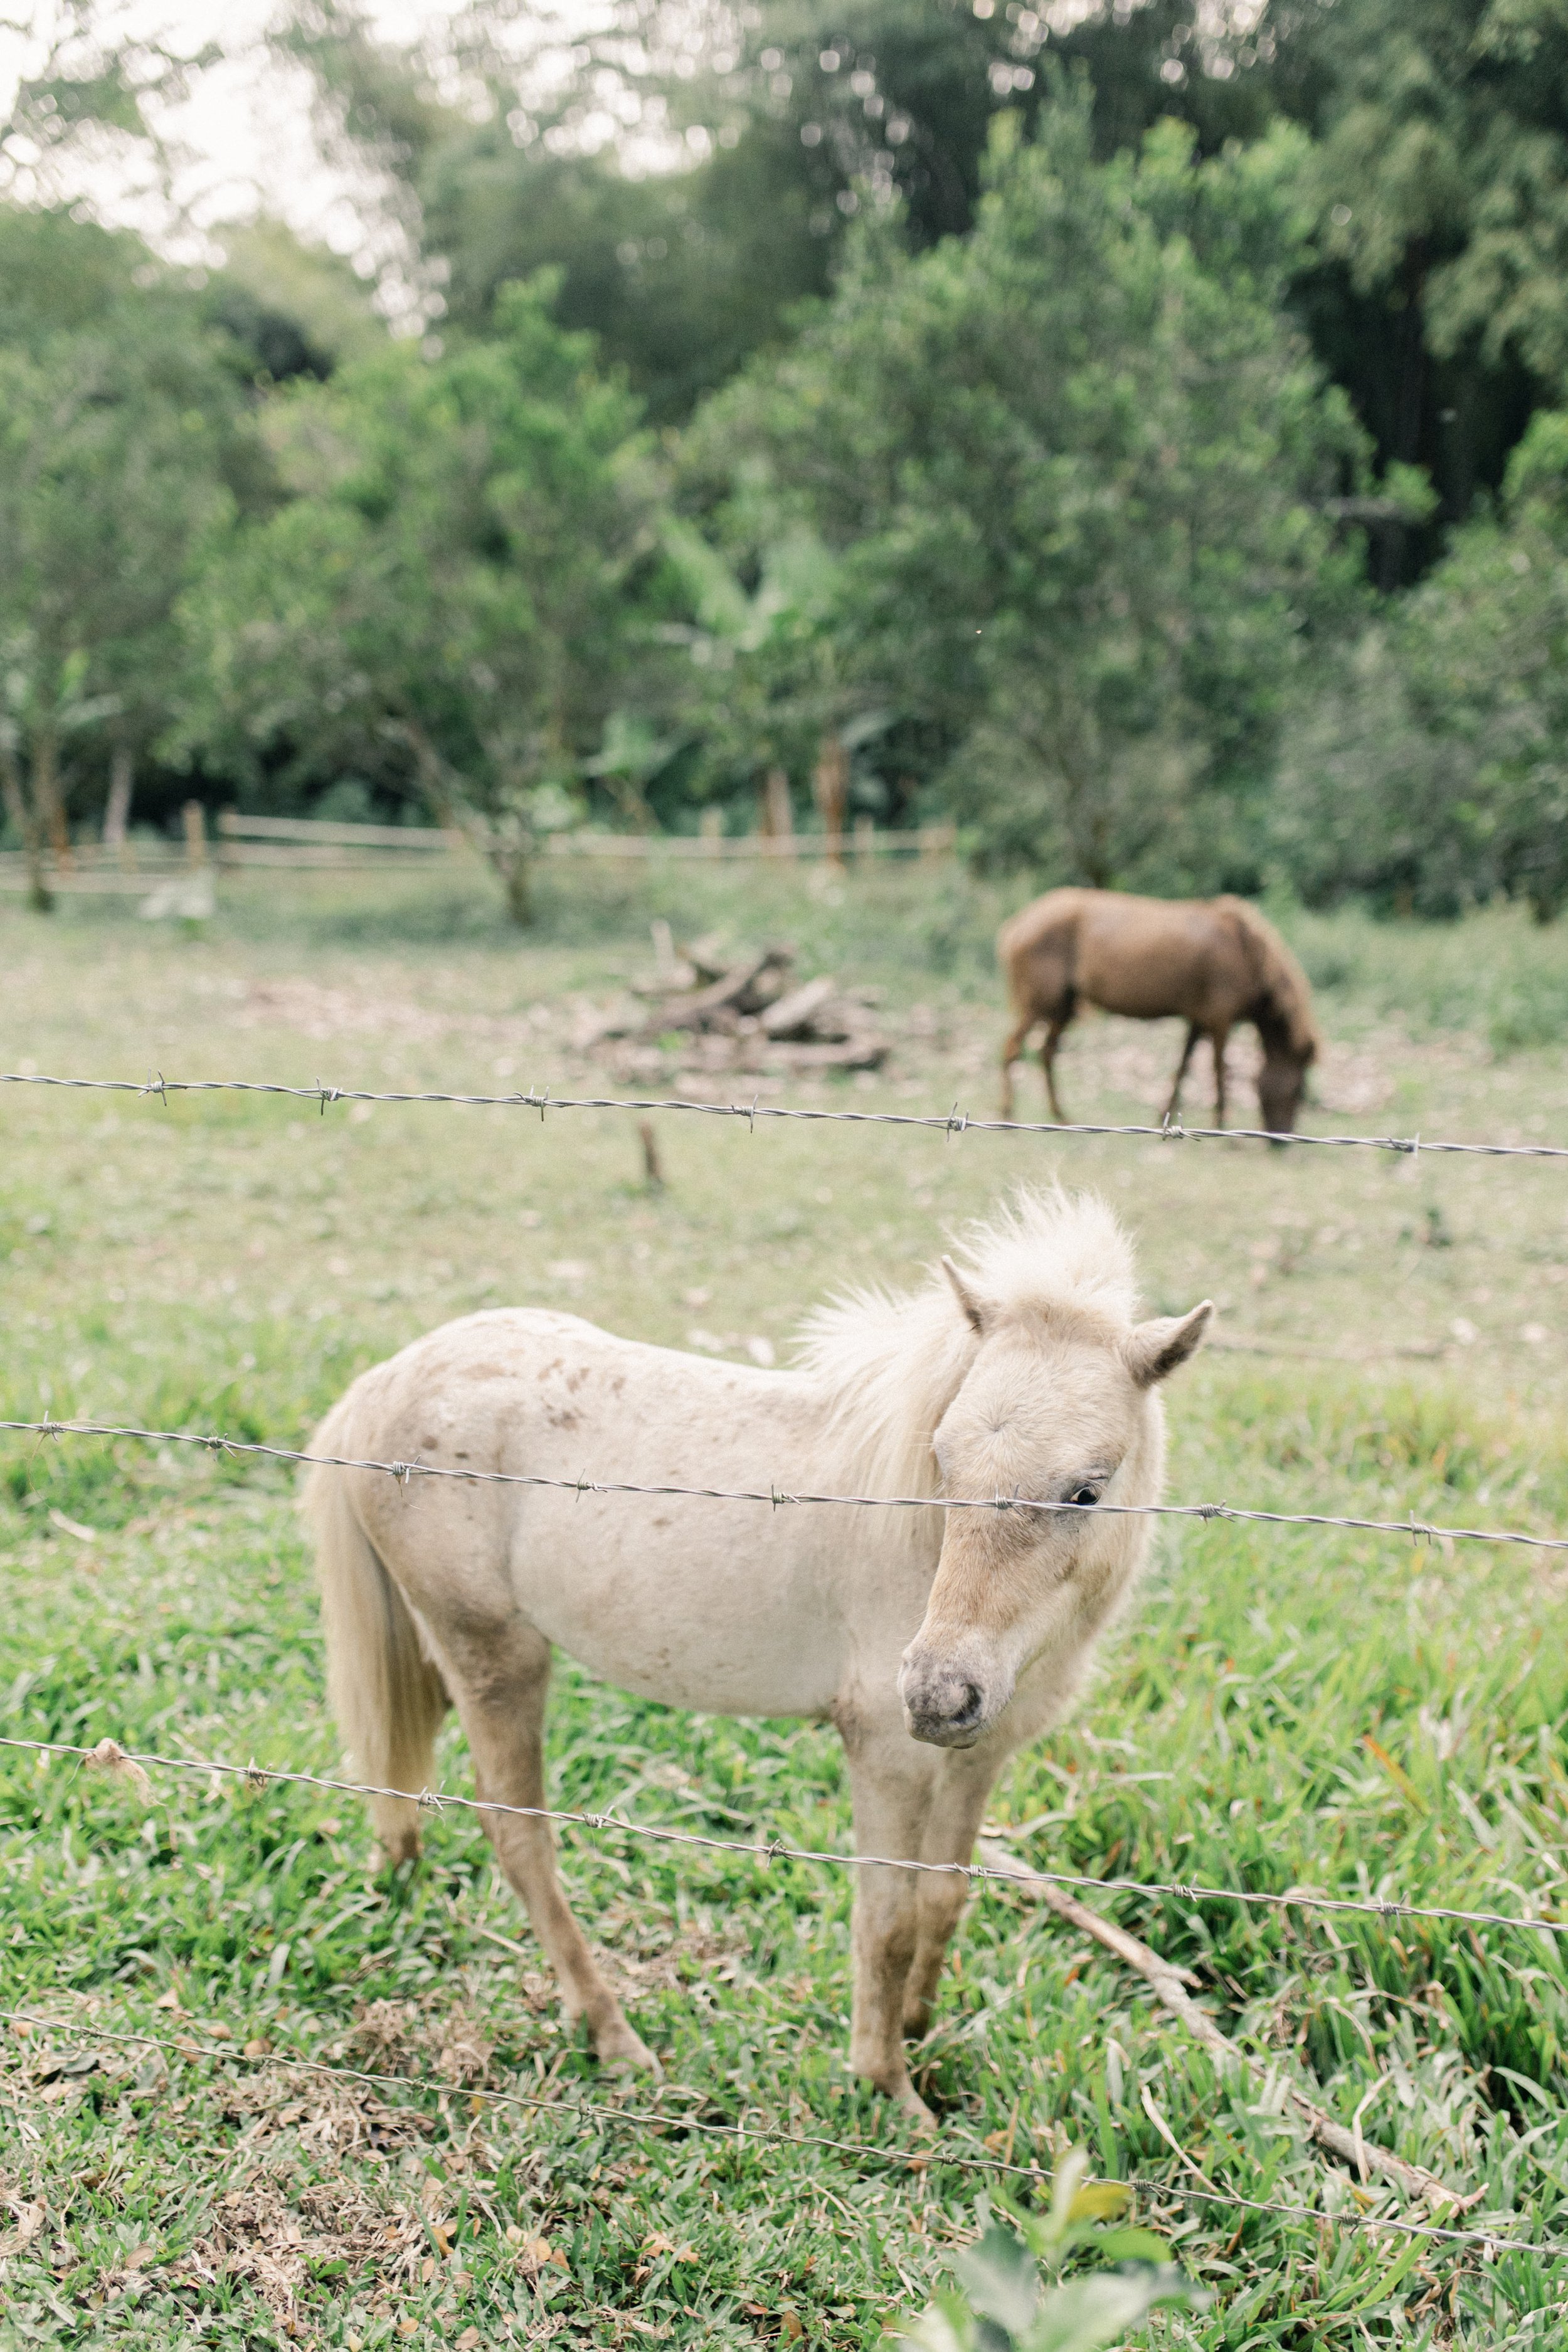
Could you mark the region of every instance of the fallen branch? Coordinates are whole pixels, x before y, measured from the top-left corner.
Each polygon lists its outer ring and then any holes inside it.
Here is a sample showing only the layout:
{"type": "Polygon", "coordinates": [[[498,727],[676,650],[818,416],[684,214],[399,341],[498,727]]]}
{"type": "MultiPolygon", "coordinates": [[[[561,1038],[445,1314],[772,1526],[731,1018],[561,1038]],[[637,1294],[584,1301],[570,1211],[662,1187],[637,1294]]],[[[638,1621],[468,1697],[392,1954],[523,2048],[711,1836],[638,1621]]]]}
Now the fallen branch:
{"type": "MultiPolygon", "coordinates": [[[[1142,1942],[1047,1880],[1031,1879],[1021,1885],[1068,1923],[1095,1939],[1142,1976],[1164,2008],[1217,2060],[1238,2070],[1261,2090],[1258,2069],[1192,1997],[1186,1988],[1197,1981],[1189,1971],[1176,1968],[1142,1942]]],[[[1343,2126],[1292,2086],[1287,2093],[1292,2109],[1307,2126],[1309,2137],[1365,2178],[1368,2171],[1381,2173],[1410,2193],[1462,2212],[1479,2200],[1482,2189],[1462,2198],[1427,2170],[1396,2156],[1343,2126]]],[[[994,1839],[982,1839],[977,1849],[981,1861],[989,1867],[1016,1873],[1019,1863],[1011,1850],[994,1839]]]]}

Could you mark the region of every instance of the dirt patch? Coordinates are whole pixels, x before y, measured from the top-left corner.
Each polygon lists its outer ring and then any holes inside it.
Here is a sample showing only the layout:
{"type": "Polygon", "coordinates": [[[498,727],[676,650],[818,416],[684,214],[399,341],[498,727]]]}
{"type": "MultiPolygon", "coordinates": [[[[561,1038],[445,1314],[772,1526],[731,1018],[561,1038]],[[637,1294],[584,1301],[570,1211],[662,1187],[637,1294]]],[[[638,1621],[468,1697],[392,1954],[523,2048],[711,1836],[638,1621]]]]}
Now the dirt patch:
{"type": "Polygon", "coordinates": [[[303,2146],[322,2153],[364,2151],[378,2155],[415,2146],[437,2129],[434,2120],[414,2107],[388,2104],[373,2084],[310,2074],[302,2069],[271,2066],[234,2079],[220,2094],[224,2121],[241,2126],[245,2143],[257,2147],[287,2132],[303,2146]]]}
{"type": "Polygon", "coordinates": [[[435,2074],[446,2083],[463,2088],[485,2082],[489,2074],[494,2046],[479,2021],[463,2003],[444,2000],[437,1994],[422,2001],[383,2000],[366,2004],[359,2012],[343,2054],[353,2063],[378,2074],[424,2075],[433,2061],[435,2074]]]}

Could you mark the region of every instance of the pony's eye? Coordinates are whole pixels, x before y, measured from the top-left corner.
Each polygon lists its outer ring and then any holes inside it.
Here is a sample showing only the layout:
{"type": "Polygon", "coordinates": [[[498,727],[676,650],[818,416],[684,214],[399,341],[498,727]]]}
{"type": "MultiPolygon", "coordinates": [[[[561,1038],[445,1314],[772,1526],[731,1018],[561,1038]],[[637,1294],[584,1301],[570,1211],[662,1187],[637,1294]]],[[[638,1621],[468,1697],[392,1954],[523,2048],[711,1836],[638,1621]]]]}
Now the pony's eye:
{"type": "Polygon", "coordinates": [[[1096,1506],[1100,1498],[1100,1489],[1095,1486],[1086,1483],[1072,1492],[1067,1499],[1072,1506],[1087,1508],[1096,1506]]]}

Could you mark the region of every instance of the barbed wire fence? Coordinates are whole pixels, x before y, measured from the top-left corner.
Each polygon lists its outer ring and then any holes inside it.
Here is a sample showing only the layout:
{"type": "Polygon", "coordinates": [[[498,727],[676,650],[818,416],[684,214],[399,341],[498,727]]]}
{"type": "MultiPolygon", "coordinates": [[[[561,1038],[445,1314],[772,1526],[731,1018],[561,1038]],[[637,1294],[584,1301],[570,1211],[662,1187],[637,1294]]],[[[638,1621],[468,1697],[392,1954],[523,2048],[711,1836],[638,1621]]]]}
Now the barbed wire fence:
{"type": "MultiPolygon", "coordinates": [[[[492,2106],[563,2114],[625,2128],[692,2135],[737,2146],[763,2145],[827,2151],[853,2158],[858,2167],[901,2168],[921,2173],[949,2168],[1047,2186],[1048,2176],[1039,2165],[1021,2165],[999,2157],[934,2146],[910,2150],[819,2134],[799,2133],[752,2116],[721,2123],[679,2109],[652,2109],[467,2084],[431,2083],[427,2087],[492,2106]]],[[[1518,2239],[1503,2230],[1458,2229],[1441,2223],[1415,2222],[1396,2215],[1254,2200],[1213,2188],[1133,2175],[1125,2185],[1159,2200],[1167,2198],[1331,2227],[1473,2247],[1489,2260],[1504,2253],[1525,2253],[1546,2259],[1568,2258],[1568,2242],[1518,2239]]],[[[0,2019],[26,2029],[156,2050],[182,2058],[261,2067],[275,2065],[324,2078],[408,2092],[418,2080],[274,2050],[255,2057],[242,2049],[52,2017],[41,2012],[0,2007],[0,2019]]]]}
{"type": "MultiPolygon", "coordinates": [[[[619,1814],[520,1807],[436,1790],[402,1790],[291,1769],[127,1750],[110,1739],[93,1747],[8,1736],[0,1746],[142,1775],[155,1769],[237,1780],[257,1793],[274,1782],[362,1796],[405,1798],[425,1809],[529,1815],[565,1826],[770,1863],[782,1860],[845,1870],[895,1869],[961,1875],[973,1885],[1040,1883],[1109,1895],[1415,1921],[1568,1937],[1568,1918],[1415,1904],[1402,1895],[1358,1898],[1295,1888],[1277,1892],[1135,1880],[837,1853],[783,1842],[723,1838],[630,1821],[619,1814]]],[[[313,1103],[322,1117],[337,1103],[438,1105],[536,1112],[661,1112],[742,1122],[783,1121],[937,1131],[952,1139],[970,1132],[1043,1137],[1122,1136],[1171,1143],[1253,1139],[1282,1146],[1367,1149],[1415,1159],[1421,1153],[1501,1160],[1568,1160],[1566,1145],[1186,1127],[1174,1118],[1156,1124],[976,1119],[957,1107],[942,1115],[669,1097],[569,1096],[537,1088],[497,1094],[297,1086],[247,1079],[83,1078],[25,1072],[0,1072],[0,1085],[135,1096],[168,1105],[173,1096],[242,1095],[313,1103]]],[[[336,1456],[206,1433],[47,1418],[0,1421],[0,1433],[136,1442],[387,1475],[405,1484],[419,1476],[601,1496],[654,1496],[784,1507],[1064,1513],[1077,1511],[1362,1531],[1432,1543],[1468,1542],[1568,1551],[1568,1537],[1326,1513],[1279,1512],[1227,1504],[1083,1505],[1019,1496],[860,1496],[568,1477],[336,1456]]],[[[626,2127],[838,2152],[863,2165],[948,2168],[1041,2182],[1041,2168],[936,2147],[913,2152],[787,2129],[753,2117],[721,2124],[673,2108],[649,2109],[463,2085],[463,2095],[490,2105],[570,2113],[626,2127]]],[[[1549,2260],[1568,2257],[1568,2243],[1516,2238],[1505,2228],[1460,2230],[1386,2214],[1254,2200],[1204,2186],[1151,2179],[1133,2181],[1153,2197],[1478,2249],[1488,2259],[1510,2251],[1549,2260]]],[[[208,2062],[272,2064],[406,2093],[410,2080],[287,2053],[253,2060],[234,2050],[4,2008],[0,2018],[29,2029],[154,2050],[208,2062]]]]}
{"type": "Polygon", "coordinates": [[[81,1437],[188,1445],[216,1455],[249,1455],[301,1465],[385,1474],[404,1485],[416,1478],[438,1478],[473,1485],[496,1485],[609,1497],[618,1496],[764,1505],[774,1510],[793,1507],[1010,1514],[1124,1516],[1367,1531],[1434,1543],[1467,1541],[1556,1551],[1568,1549],[1568,1537],[1518,1530],[1469,1528],[1418,1520],[1412,1514],[1403,1521],[1321,1513],[1289,1513],[1218,1502],[1131,1504],[1100,1501],[1089,1504],[1021,1496],[876,1496],[760,1488],[727,1488],[457,1467],[446,1465],[328,1454],[209,1433],[162,1430],[83,1420],[0,1419],[0,1433],[35,1434],[42,1438],[81,1437]]]}
{"type": "Polygon", "coordinates": [[[741,1840],[637,1822],[619,1813],[526,1806],[426,1788],[413,1790],[288,1768],[132,1750],[111,1740],[87,1746],[19,1736],[0,1736],[0,1748],[64,1757],[113,1771],[163,1770],[238,1780],[254,1794],[274,1783],[311,1788],[332,1793],[404,1801],[433,1813],[449,1809],[479,1814],[534,1820],[745,1858],[759,1866],[787,1860],[853,1872],[874,1869],[963,1878],[971,1885],[1032,1885],[1042,1882],[1065,1888],[1276,1910],[1360,1915],[1384,1922],[1422,1920],[1541,1932],[1552,1937],[1568,1937],[1568,1918],[1415,1904],[1403,1896],[1367,1897],[1329,1896],[1304,1888],[1275,1892],[1119,1877],[1108,1879],[1030,1867],[1013,1871],[981,1863],[931,1863],[917,1859],[795,1846],[778,1837],[741,1840]]]}
{"type": "Polygon", "coordinates": [[[1509,1159],[1568,1160],[1568,1145],[1495,1140],[1477,1141],[1239,1128],[1188,1127],[1176,1117],[1154,1123],[1028,1121],[975,1117],[954,1105],[948,1113],[900,1112],[770,1103],[683,1097],[570,1096],[531,1087],[526,1092],[469,1093],[449,1090],[359,1089],[319,1083],[310,1086],[243,1079],[179,1079],[156,1073],[142,1080],[77,1077],[31,1072],[0,1072],[0,1084],[158,1098],[166,1108],[171,1097],[224,1094],[270,1097],[314,1104],[322,1116],[335,1104],[406,1104],[500,1108],[537,1113],[580,1111],[679,1114],[743,1122],[754,1130],[758,1122],[776,1121],[938,1131],[954,1139],[969,1133],[1032,1136],[1115,1136],[1150,1139],[1167,1144],[1251,1140],[1281,1147],[1332,1147],[1378,1150],[1414,1158],[1421,1154],[1509,1159]]]}

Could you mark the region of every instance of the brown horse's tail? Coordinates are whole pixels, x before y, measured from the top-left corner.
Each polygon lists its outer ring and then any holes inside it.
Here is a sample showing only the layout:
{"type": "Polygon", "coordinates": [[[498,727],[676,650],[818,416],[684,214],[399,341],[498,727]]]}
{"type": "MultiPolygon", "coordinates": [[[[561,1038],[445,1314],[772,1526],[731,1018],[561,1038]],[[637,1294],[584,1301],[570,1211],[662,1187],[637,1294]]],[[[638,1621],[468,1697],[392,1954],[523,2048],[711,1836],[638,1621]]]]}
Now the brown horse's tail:
{"type": "MultiPolygon", "coordinates": [[[[319,1465],[309,1475],[302,1503],[314,1535],[332,1710],[357,1773],[379,1787],[417,1793],[431,1784],[435,1738],[449,1700],[440,1674],[425,1653],[414,1618],[360,1523],[345,1471],[319,1465]]],[[[412,1860],[420,1850],[418,1807],[409,1797],[373,1796],[369,1801],[373,1822],[390,1861],[412,1860]]],[[[342,1453],[346,1405],[340,1403],[318,1433],[317,1451],[342,1453]]]]}
{"type": "Polygon", "coordinates": [[[1277,1039],[1303,1067],[1315,1059],[1321,1048],[1321,1036],[1313,1013],[1310,986],[1301,967],[1276,929],[1248,901],[1234,898],[1226,901],[1247,938],[1258,979],[1263,1017],[1258,1024],[1267,1047],[1277,1039]]]}

